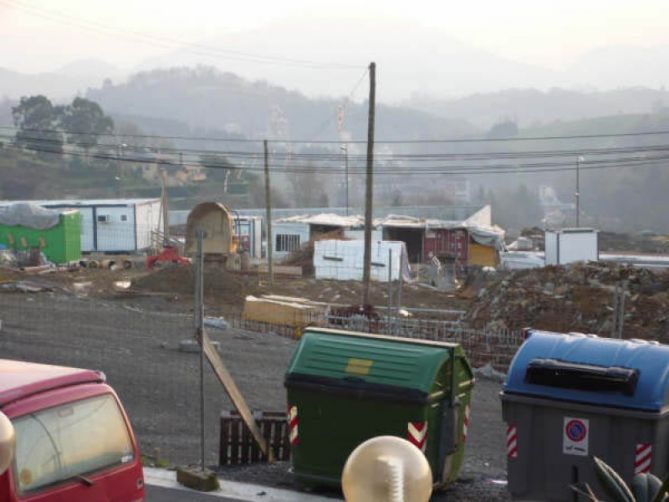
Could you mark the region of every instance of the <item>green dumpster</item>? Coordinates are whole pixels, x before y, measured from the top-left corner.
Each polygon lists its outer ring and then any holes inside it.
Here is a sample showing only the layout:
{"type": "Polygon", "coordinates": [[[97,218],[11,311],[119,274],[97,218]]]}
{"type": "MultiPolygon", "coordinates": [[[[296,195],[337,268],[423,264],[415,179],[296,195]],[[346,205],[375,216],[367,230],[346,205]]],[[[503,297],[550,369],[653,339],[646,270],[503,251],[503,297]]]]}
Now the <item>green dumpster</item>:
{"type": "Polygon", "coordinates": [[[381,435],[393,435],[407,439],[424,452],[432,470],[436,487],[442,487],[456,479],[462,462],[469,418],[470,398],[474,380],[471,368],[459,344],[428,341],[319,328],[308,328],[304,333],[290,363],[285,380],[287,390],[292,469],[297,481],[307,486],[338,485],[346,459],[355,447],[369,438],[381,435]]]}

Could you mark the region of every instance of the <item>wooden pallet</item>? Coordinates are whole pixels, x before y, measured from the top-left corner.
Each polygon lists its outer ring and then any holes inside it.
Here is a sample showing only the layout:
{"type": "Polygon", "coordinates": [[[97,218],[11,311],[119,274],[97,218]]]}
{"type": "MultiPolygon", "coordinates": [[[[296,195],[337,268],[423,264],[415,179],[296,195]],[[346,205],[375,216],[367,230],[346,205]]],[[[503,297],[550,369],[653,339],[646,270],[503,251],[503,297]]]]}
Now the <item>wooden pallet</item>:
{"type": "MultiPolygon", "coordinates": [[[[239,414],[233,410],[232,412],[222,412],[220,420],[220,438],[219,465],[239,465],[263,462],[267,462],[267,457],[263,453],[239,414]]],[[[288,425],[286,412],[255,412],[254,418],[267,444],[273,453],[274,460],[288,460],[290,456],[290,445],[288,435],[288,425]]]]}

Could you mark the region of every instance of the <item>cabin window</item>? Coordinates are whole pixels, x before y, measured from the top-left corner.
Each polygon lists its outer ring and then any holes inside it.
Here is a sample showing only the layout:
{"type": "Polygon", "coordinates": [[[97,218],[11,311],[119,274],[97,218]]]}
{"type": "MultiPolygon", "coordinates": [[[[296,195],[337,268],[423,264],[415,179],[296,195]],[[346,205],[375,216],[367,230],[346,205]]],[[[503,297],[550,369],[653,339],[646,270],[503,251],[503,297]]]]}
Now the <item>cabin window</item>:
{"type": "Polygon", "coordinates": [[[275,248],[277,252],[290,252],[296,250],[300,248],[300,234],[280,234],[276,236],[276,243],[275,248]]]}

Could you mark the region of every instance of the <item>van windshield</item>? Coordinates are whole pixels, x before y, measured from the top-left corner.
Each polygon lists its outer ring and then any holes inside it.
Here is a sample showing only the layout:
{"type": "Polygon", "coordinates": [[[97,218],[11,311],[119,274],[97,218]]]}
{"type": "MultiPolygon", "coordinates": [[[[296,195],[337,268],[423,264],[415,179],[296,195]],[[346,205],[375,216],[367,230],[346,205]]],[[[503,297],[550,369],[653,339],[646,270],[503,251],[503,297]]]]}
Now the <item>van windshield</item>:
{"type": "Polygon", "coordinates": [[[13,420],[16,433],[16,454],[13,468],[16,488],[19,493],[27,493],[104,468],[129,462],[134,459],[132,443],[124,420],[116,400],[110,393],[35,412],[13,420]]]}

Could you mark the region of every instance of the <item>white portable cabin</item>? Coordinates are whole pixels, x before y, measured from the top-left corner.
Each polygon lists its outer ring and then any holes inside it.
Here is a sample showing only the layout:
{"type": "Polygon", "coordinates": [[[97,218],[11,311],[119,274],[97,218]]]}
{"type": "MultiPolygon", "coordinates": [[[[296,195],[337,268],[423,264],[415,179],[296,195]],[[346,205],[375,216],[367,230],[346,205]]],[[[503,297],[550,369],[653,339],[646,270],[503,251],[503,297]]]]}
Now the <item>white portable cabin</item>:
{"type": "MultiPolygon", "coordinates": [[[[314,253],[313,262],[316,279],[352,280],[357,282],[363,279],[364,240],[321,240],[314,243],[314,253]]],[[[409,263],[405,243],[400,241],[386,241],[378,240],[372,242],[371,251],[371,257],[370,278],[375,281],[383,282],[399,280],[410,280],[409,263]]]]}
{"type": "Polygon", "coordinates": [[[598,231],[590,228],[570,228],[559,230],[546,230],[545,235],[545,265],[561,265],[581,261],[599,261],[598,231]]]}
{"type": "Polygon", "coordinates": [[[301,246],[307,243],[310,239],[310,227],[308,223],[287,221],[289,222],[276,221],[272,223],[272,236],[271,243],[272,247],[273,259],[277,261],[284,258],[294,251],[299,250],[301,246]]]}
{"type": "MultiPolygon", "coordinates": [[[[152,199],[102,199],[80,200],[49,200],[27,201],[46,208],[55,209],[78,210],[81,215],[81,252],[92,252],[131,253],[146,249],[151,246],[153,232],[162,230],[162,219],[161,200],[158,198],[152,199]]],[[[1,204],[13,203],[17,201],[5,201],[1,204]]]]}
{"type": "Polygon", "coordinates": [[[288,256],[291,252],[299,249],[310,240],[333,231],[349,232],[364,226],[364,219],[360,216],[345,216],[324,213],[313,215],[301,215],[282,218],[272,222],[272,236],[271,243],[274,260],[280,260],[288,256]]]}

